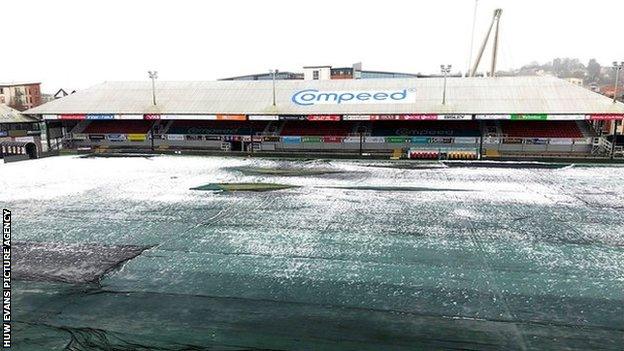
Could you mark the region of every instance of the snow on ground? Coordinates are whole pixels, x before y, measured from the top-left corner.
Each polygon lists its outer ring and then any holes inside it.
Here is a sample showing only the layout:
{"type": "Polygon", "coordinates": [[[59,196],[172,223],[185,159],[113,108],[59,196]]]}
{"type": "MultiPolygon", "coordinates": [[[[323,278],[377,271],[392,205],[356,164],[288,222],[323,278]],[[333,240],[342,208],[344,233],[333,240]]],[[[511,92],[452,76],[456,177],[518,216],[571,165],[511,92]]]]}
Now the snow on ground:
{"type": "MultiPolygon", "coordinates": [[[[620,190],[624,167],[567,167],[559,169],[447,168],[399,169],[381,161],[296,161],[216,157],[162,156],[146,158],[85,158],[65,156],[0,165],[0,204],[13,210],[15,241],[95,245],[133,245],[150,248],[103,277],[99,285],[85,290],[72,285],[26,281],[18,283],[20,311],[15,313],[25,335],[49,335],[48,340],[100,343],[101,349],[145,344],[147,348],[176,349],[176,344],[281,349],[437,349],[454,347],[504,349],[616,349],[624,336],[624,196],[620,190]],[[218,182],[263,182],[289,184],[298,188],[261,193],[190,191],[191,187],[218,182]],[[309,176],[244,175],[237,167],[324,168],[344,173],[309,176]]],[[[75,267],[58,267],[58,271],[81,273],[79,261],[75,267]]]]}

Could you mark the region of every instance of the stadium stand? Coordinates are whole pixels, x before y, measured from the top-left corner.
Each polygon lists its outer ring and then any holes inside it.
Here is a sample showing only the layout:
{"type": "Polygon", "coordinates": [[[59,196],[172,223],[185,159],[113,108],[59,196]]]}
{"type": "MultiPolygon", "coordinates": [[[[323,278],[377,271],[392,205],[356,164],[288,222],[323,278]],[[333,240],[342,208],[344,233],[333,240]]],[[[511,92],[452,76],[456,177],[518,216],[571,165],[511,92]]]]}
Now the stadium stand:
{"type": "Polygon", "coordinates": [[[357,123],[351,122],[319,122],[297,121],[286,121],[283,127],[280,134],[284,136],[346,136],[354,131],[354,129],[357,125],[357,123]]]}
{"type": "Polygon", "coordinates": [[[476,136],[480,135],[478,122],[474,121],[373,121],[373,122],[362,123],[370,132],[372,136],[476,136]]]}
{"type": "Polygon", "coordinates": [[[540,121],[501,121],[501,127],[503,135],[516,138],[583,138],[585,136],[575,121],[549,121],[548,123],[540,121]]]}
{"type": "Polygon", "coordinates": [[[135,120],[116,120],[112,121],[93,121],[84,128],[83,133],[92,134],[144,134],[149,131],[153,124],[151,121],[135,120]]]}

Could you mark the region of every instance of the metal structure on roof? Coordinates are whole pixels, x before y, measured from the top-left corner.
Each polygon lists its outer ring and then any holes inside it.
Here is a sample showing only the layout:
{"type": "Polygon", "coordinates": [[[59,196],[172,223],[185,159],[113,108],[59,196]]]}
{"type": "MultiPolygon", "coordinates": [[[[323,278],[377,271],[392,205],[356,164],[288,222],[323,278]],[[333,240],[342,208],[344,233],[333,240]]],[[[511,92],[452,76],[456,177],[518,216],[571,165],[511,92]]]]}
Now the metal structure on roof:
{"type": "Polygon", "coordinates": [[[272,104],[272,81],[218,81],[156,82],[157,105],[152,104],[152,87],[150,81],[128,82],[106,82],[26,111],[29,115],[56,114],[107,114],[266,114],[270,115],[339,114],[403,114],[407,113],[476,114],[540,113],[555,114],[624,114],[624,103],[614,103],[608,98],[555,77],[500,77],[480,78],[471,77],[467,78],[448,78],[446,103],[442,106],[443,78],[423,78],[355,80],[281,80],[276,82],[276,105],[272,104]]]}

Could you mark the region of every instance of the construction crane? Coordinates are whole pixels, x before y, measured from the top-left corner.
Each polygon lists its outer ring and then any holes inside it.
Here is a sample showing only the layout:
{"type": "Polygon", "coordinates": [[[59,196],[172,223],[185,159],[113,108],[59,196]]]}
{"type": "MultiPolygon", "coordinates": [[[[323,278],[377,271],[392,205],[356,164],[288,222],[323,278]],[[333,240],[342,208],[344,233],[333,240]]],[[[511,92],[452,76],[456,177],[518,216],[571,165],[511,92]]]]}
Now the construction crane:
{"type": "Polygon", "coordinates": [[[495,76],[496,64],[498,45],[499,30],[500,18],[502,13],[502,9],[496,9],[493,16],[492,20],[486,35],[478,54],[475,62],[470,72],[470,77],[474,77],[476,73],[483,54],[487,45],[490,35],[494,26],[496,26],[493,42],[492,62],[491,63],[490,76],[493,77],[495,76]]]}

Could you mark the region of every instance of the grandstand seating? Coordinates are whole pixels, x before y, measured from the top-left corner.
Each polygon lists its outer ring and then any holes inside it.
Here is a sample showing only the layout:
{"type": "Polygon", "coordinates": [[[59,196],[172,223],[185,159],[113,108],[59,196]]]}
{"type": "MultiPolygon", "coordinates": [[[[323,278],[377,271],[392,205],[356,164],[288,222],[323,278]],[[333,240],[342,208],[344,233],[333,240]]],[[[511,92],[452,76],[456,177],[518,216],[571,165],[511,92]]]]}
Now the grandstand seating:
{"type": "MultiPolygon", "coordinates": [[[[189,121],[182,120],[178,121],[174,121],[166,132],[168,134],[201,134],[208,135],[212,134],[221,135],[249,135],[252,131],[252,127],[249,122],[241,121],[189,121]]],[[[258,121],[253,123],[253,133],[258,134],[263,132],[267,125],[267,122],[258,121]]]]}
{"type": "Polygon", "coordinates": [[[432,150],[412,150],[414,151],[410,151],[408,155],[409,159],[438,159],[440,155],[438,151],[432,150]]]}
{"type": "Polygon", "coordinates": [[[582,138],[585,137],[575,121],[550,121],[546,122],[540,121],[502,121],[501,124],[502,133],[508,137],[521,138],[582,138]]]}
{"type": "Polygon", "coordinates": [[[393,136],[397,135],[404,136],[478,136],[480,135],[478,122],[474,121],[372,121],[374,122],[364,123],[365,127],[369,129],[372,136],[393,136]]]}
{"type": "Polygon", "coordinates": [[[94,134],[144,134],[148,132],[152,126],[154,122],[139,120],[115,120],[113,121],[93,121],[87,125],[83,131],[83,133],[94,134]]]}
{"type": "Polygon", "coordinates": [[[356,122],[319,122],[297,121],[286,121],[283,127],[280,134],[286,136],[345,136],[352,132],[357,124],[356,122]]]}

